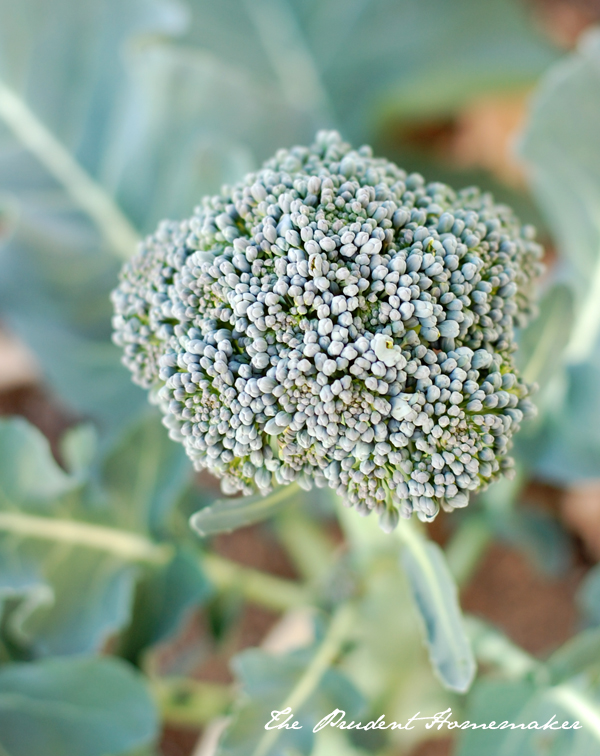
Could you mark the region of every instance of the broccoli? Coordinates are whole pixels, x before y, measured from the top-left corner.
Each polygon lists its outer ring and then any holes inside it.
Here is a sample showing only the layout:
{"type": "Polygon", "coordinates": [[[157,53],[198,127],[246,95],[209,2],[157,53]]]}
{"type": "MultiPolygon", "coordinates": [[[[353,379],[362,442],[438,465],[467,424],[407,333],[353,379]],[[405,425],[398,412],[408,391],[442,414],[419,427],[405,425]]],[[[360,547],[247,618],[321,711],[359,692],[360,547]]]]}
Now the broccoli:
{"type": "Polygon", "coordinates": [[[329,485],[363,516],[375,510],[382,528],[388,532],[414,511],[423,522],[468,503],[469,493],[484,488],[515,465],[507,452],[523,418],[534,412],[529,388],[514,367],[515,327],[522,327],[534,313],[534,284],[541,271],[541,250],[531,226],[521,226],[511,210],[474,187],[456,192],[443,183],[428,183],[417,173],[408,174],[387,159],[375,158],[369,146],[354,150],[335,132],[319,132],[313,146],[279,150],[262,168],[216,196],[205,198],[189,220],[162,223],[123,269],[118,287],[113,293],[115,342],[124,348],[124,363],[161,409],[172,438],[182,443],[197,469],[206,468],[220,478],[224,493],[268,493],[274,485],[296,481],[304,488],[329,485]]]}

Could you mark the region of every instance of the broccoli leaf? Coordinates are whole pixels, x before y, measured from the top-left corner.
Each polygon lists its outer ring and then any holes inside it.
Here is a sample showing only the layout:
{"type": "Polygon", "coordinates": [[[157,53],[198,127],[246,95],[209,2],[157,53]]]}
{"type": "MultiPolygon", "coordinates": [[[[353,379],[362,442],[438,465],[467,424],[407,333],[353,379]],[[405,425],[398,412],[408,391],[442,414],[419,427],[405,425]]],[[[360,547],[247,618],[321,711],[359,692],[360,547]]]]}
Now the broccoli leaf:
{"type": "MultiPolygon", "coordinates": [[[[144,564],[152,567],[160,584],[181,561],[170,564],[173,553],[170,546],[156,543],[149,534],[166,527],[167,514],[187,484],[177,446],[168,442],[167,432],[153,413],[133,434],[128,447],[118,449],[107,461],[103,488],[96,478],[85,484],[78,478],[71,479],[59,470],[39,432],[20,419],[0,421],[0,435],[6,446],[18,451],[0,463],[0,595],[4,603],[4,632],[10,644],[23,653],[64,654],[88,652],[99,648],[110,634],[122,628],[129,621],[136,580],[144,564]],[[46,481],[50,488],[45,497],[30,498],[31,481],[46,481]],[[78,484],[78,488],[56,489],[51,473],[78,484]],[[21,488],[15,485],[15,471],[27,469],[28,473],[21,488]]],[[[200,602],[206,595],[206,581],[197,564],[191,572],[188,567],[183,591],[170,596],[171,623],[151,632],[152,639],[167,635],[192,601],[200,602]]]]}
{"type": "Polygon", "coordinates": [[[131,623],[120,639],[119,654],[135,663],[140,662],[140,654],[148,647],[171,636],[177,629],[189,610],[202,604],[212,593],[212,587],[203,573],[199,562],[198,555],[184,548],[180,548],[166,567],[150,570],[138,584],[132,611],[131,623]]]}
{"type": "Polygon", "coordinates": [[[461,733],[456,756],[474,756],[483,752],[492,756],[517,753],[521,756],[541,756],[550,752],[555,756],[586,756],[597,751],[600,743],[600,709],[598,692],[581,682],[550,687],[536,684],[529,680],[509,681],[486,680],[478,683],[473,689],[469,697],[465,720],[478,725],[493,723],[497,726],[505,722],[526,726],[536,722],[540,729],[513,729],[506,726],[501,729],[465,729],[461,733]],[[577,721],[582,729],[558,729],[556,725],[566,721],[570,725],[577,721]]]}
{"type": "Polygon", "coordinates": [[[443,553],[437,544],[427,540],[413,530],[413,526],[404,522],[399,525],[404,546],[401,556],[413,597],[421,618],[431,662],[442,683],[451,690],[466,692],[472,683],[476,670],[475,659],[463,625],[456,586],[449,570],[443,553]]]}
{"type": "Polygon", "coordinates": [[[130,222],[143,232],[153,229],[161,217],[187,215],[199,198],[255,167],[279,145],[309,141],[318,126],[343,124],[345,135],[359,141],[370,137],[385,116],[453,111],[477,93],[532,82],[556,55],[534,32],[516,0],[397,2],[303,2],[279,0],[178,3],[174,0],[87,2],[61,0],[50,7],[39,0],[0,1],[0,78],[39,128],[52,134],[66,150],[68,170],[57,170],[55,155],[31,156],[21,144],[33,144],[19,124],[11,123],[17,138],[0,125],[0,193],[11,195],[17,208],[14,231],[0,261],[3,318],[32,346],[54,388],[75,410],[97,422],[103,438],[114,437],[145,403],[144,393],[131,384],[127,372],[119,363],[119,350],[111,344],[109,290],[115,286],[118,266],[105,241],[117,235],[116,226],[127,227],[127,240],[135,235],[130,222]],[[88,192],[76,191],[69,182],[82,168],[93,183],[91,192],[102,207],[113,207],[105,223],[93,212],[94,223],[82,212],[88,192]]]}
{"type": "Polygon", "coordinates": [[[271,493],[267,495],[257,494],[252,496],[226,499],[219,499],[195,513],[190,520],[191,526],[202,536],[207,536],[222,532],[230,532],[237,528],[247,526],[265,520],[289,505],[291,500],[298,491],[298,487],[295,485],[279,486],[271,493]]]}
{"type": "Polygon", "coordinates": [[[152,743],[158,734],[158,720],[155,706],[140,675],[121,660],[106,658],[53,659],[23,664],[9,664],[0,668],[0,751],[11,756],[53,756],[70,753],[85,756],[123,755],[152,743]]]}
{"type": "Polygon", "coordinates": [[[265,730],[265,725],[271,721],[273,711],[282,711],[293,692],[298,690],[306,680],[306,672],[315,661],[321,647],[318,640],[309,647],[283,655],[274,655],[259,649],[251,649],[243,652],[235,657],[232,664],[236,677],[242,684],[242,690],[234,715],[234,719],[221,741],[218,756],[246,756],[250,754],[265,756],[283,756],[290,751],[306,756],[312,752],[314,742],[313,727],[325,716],[337,708],[346,712],[345,720],[357,720],[364,712],[364,699],[348,678],[338,669],[331,667],[324,670],[311,694],[295,707],[289,725],[297,721],[298,729],[265,730]],[[268,746],[269,736],[277,735],[268,746]]]}
{"type": "Polygon", "coordinates": [[[563,358],[560,350],[564,342],[564,323],[557,322],[552,340],[552,372],[563,361],[563,373],[556,376],[541,399],[545,417],[536,426],[536,470],[540,476],[558,483],[596,477],[600,452],[600,400],[597,389],[600,373],[600,101],[600,34],[596,31],[586,34],[575,52],[552,68],[542,82],[534,98],[528,123],[521,141],[520,152],[529,165],[533,192],[546,216],[564,262],[570,285],[575,295],[574,320],[563,358]]]}

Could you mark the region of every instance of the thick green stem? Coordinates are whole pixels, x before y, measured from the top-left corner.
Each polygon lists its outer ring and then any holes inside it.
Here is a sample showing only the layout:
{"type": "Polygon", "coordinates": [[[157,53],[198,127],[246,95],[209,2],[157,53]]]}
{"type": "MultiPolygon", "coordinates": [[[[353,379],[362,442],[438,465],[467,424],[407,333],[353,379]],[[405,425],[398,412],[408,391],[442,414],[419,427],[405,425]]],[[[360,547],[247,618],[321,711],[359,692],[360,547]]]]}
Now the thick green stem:
{"type": "Polygon", "coordinates": [[[169,561],[173,552],[172,547],[165,544],[158,544],[142,535],[96,524],[64,519],[53,519],[16,512],[0,512],[0,531],[8,532],[23,537],[71,544],[73,546],[82,546],[108,552],[127,561],[137,561],[160,565],[169,561]]]}
{"type": "Polygon", "coordinates": [[[68,151],[38,119],[17,94],[0,81],[0,116],[18,139],[46,168],[64,188],[73,200],[93,221],[115,254],[122,259],[127,259],[135,253],[139,237],[133,226],[103,187],[95,181],[77,162],[68,151]]]}
{"type": "Polygon", "coordinates": [[[212,553],[206,553],[202,558],[201,565],[208,576],[219,589],[225,591],[236,591],[247,600],[277,611],[286,611],[311,603],[312,598],[309,592],[303,585],[243,566],[212,553]]]}
{"type": "Polygon", "coordinates": [[[283,513],[276,519],[276,528],[278,536],[303,578],[313,583],[320,581],[333,563],[335,547],[332,542],[318,525],[294,508],[283,513]]]}

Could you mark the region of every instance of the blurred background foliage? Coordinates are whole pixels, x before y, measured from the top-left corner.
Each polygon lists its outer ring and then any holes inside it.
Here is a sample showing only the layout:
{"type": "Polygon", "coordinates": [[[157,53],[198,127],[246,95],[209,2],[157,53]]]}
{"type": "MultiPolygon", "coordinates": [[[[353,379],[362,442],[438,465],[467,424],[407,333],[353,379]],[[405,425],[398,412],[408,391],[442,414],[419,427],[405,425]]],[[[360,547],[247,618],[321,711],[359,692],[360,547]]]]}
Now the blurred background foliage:
{"type": "Polygon", "coordinates": [[[589,755],[600,747],[600,493],[600,143],[600,6],[592,0],[220,0],[0,0],[0,407],[7,418],[0,420],[0,753],[16,756],[358,756],[589,755]],[[334,127],[355,144],[367,142],[403,167],[458,186],[478,183],[538,226],[548,251],[539,318],[522,336],[519,359],[527,380],[539,383],[539,414],[517,439],[517,478],[497,485],[468,508],[425,529],[401,528],[396,538],[346,511],[327,491],[306,495],[291,489],[283,502],[219,504],[216,482],[193,471],[121,364],[119,350],[110,342],[110,293],[122,262],[163,217],[187,217],[200,198],[253,169],[280,146],[310,142],[317,128],[334,127]],[[561,733],[467,731],[458,737],[431,730],[310,732],[317,720],[337,707],[364,722],[384,714],[389,723],[450,708],[459,721],[579,719],[585,728],[561,733]],[[304,729],[265,733],[271,710],[290,704],[304,729]],[[187,520],[198,509],[207,539],[191,531],[187,520]],[[268,521],[223,536],[220,531],[251,524],[270,513],[268,521]]]}

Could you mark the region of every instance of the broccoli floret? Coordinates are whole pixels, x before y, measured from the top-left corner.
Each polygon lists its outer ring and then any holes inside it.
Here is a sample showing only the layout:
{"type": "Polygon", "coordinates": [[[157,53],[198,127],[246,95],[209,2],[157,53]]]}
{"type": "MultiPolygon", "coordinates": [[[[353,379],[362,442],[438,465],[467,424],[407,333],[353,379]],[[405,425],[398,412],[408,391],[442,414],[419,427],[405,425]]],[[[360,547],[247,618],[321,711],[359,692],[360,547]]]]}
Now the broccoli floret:
{"type": "Polygon", "coordinates": [[[332,487],[363,515],[375,510],[384,529],[393,530],[400,516],[431,520],[440,511],[467,505],[470,492],[482,489],[514,465],[507,452],[523,418],[534,411],[527,386],[516,372],[514,328],[523,326],[534,313],[533,293],[542,253],[531,226],[522,227],[511,210],[475,188],[458,191],[407,173],[365,146],[355,151],[334,132],[320,132],[312,146],[280,150],[258,171],[213,197],[206,197],[188,221],[162,223],[123,270],[119,287],[113,292],[115,341],[125,348],[124,359],[136,382],[150,389],[172,437],[183,443],[196,468],[207,468],[221,479],[224,493],[268,493],[276,482],[332,487]]]}

